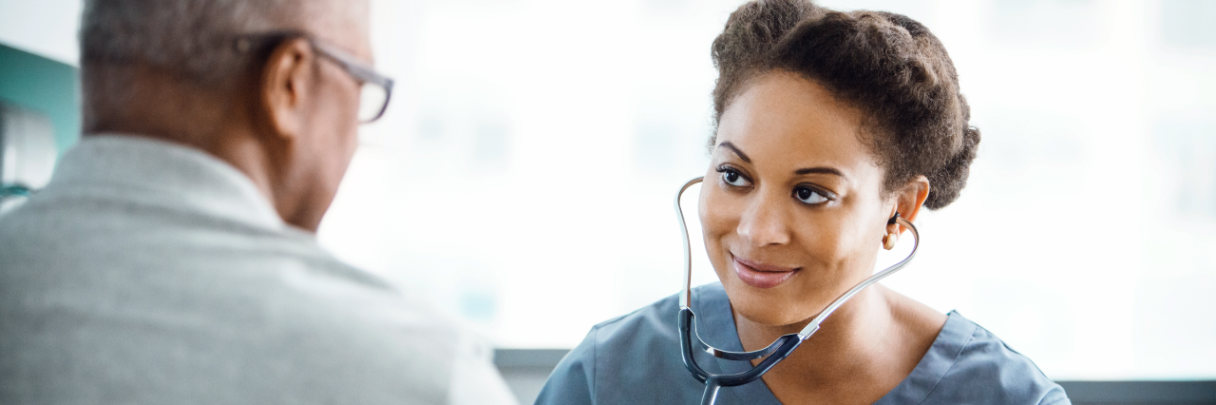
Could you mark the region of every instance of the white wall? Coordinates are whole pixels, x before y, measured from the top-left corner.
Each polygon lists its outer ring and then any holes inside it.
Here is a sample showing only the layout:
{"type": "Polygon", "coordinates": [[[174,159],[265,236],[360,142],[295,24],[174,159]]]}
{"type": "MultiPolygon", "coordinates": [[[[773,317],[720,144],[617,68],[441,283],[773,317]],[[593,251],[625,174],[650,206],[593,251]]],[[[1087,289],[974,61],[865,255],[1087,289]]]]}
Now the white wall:
{"type": "Polygon", "coordinates": [[[81,8],[81,0],[0,0],[0,41],[7,45],[42,55],[47,58],[77,66],[79,51],[77,45],[76,36],[81,8]]]}

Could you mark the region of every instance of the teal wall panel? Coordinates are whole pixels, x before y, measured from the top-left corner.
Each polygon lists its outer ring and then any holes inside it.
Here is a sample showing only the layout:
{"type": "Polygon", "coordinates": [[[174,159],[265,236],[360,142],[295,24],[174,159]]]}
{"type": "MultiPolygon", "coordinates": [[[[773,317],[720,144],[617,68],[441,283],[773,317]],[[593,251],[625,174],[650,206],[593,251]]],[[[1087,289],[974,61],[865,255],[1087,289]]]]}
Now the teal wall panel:
{"type": "Polygon", "coordinates": [[[54,127],[56,145],[60,154],[78,141],[81,132],[80,91],[78,68],[45,58],[25,51],[0,44],[0,99],[44,114],[50,118],[54,127]]]}

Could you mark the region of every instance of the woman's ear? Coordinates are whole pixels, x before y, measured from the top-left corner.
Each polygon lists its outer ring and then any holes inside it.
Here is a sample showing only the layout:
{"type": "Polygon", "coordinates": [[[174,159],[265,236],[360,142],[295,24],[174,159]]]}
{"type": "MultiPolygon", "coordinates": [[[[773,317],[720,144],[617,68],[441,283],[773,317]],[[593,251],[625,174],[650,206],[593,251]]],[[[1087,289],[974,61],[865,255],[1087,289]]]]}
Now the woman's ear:
{"type": "MultiPolygon", "coordinates": [[[[930,184],[926,176],[918,175],[902,187],[895,196],[895,205],[891,216],[898,212],[900,216],[911,222],[915,221],[927,198],[930,190],[930,184]]],[[[898,224],[892,224],[888,226],[888,233],[902,234],[907,228],[898,224]]]]}
{"type": "Polygon", "coordinates": [[[307,124],[307,114],[305,104],[313,72],[315,54],[307,39],[298,38],[285,41],[274,49],[262,69],[262,78],[259,90],[260,108],[270,133],[266,134],[286,141],[295,140],[307,124]]]}

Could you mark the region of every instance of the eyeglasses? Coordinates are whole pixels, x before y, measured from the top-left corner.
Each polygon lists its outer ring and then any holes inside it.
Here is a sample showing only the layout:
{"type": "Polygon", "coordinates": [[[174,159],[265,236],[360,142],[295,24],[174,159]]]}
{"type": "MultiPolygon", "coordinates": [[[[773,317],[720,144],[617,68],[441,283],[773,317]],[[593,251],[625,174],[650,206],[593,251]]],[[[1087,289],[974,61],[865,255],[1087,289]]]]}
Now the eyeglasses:
{"type": "Polygon", "coordinates": [[[287,31],[245,35],[238,37],[233,45],[238,53],[249,53],[257,46],[259,55],[269,58],[269,52],[286,40],[294,38],[305,38],[320,56],[337,64],[360,83],[360,99],[358,117],[360,123],[364,124],[376,121],[384,115],[390,100],[394,83],[392,79],[377,72],[351,55],[335,47],[317,40],[312,36],[302,32],[287,31]]]}

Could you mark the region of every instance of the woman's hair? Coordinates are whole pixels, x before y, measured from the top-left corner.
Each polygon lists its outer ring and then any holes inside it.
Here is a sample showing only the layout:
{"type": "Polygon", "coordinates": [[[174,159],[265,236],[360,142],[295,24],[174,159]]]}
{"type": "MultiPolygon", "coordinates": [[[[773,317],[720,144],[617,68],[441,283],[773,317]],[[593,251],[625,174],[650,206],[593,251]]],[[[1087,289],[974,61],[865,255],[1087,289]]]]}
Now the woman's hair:
{"type": "Polygon", "coordinates": [[[979,130],[969,125],[969,108],[959,89],[956,71],[945,49],[936,37],[923,25],[903,15],[871,11],[837,12],[819,7],[806,0],[752,0],[732,13],[723,31],[712,44],[712,56],[720,74],[713,93],[716,124],[731,101],[743,91],[750,81],[766,73],[777,71],[791,72],[821,84],[839,99],[860,109],[865,117],[861,137],[869,143],[880,165],[885,168],[884,192],[892,192],[917,175],[925,175],[931,184],[930,192],[924,206],[930,209],[942,208],[954,201],[965,185],[980,138],[979,130]]]}

